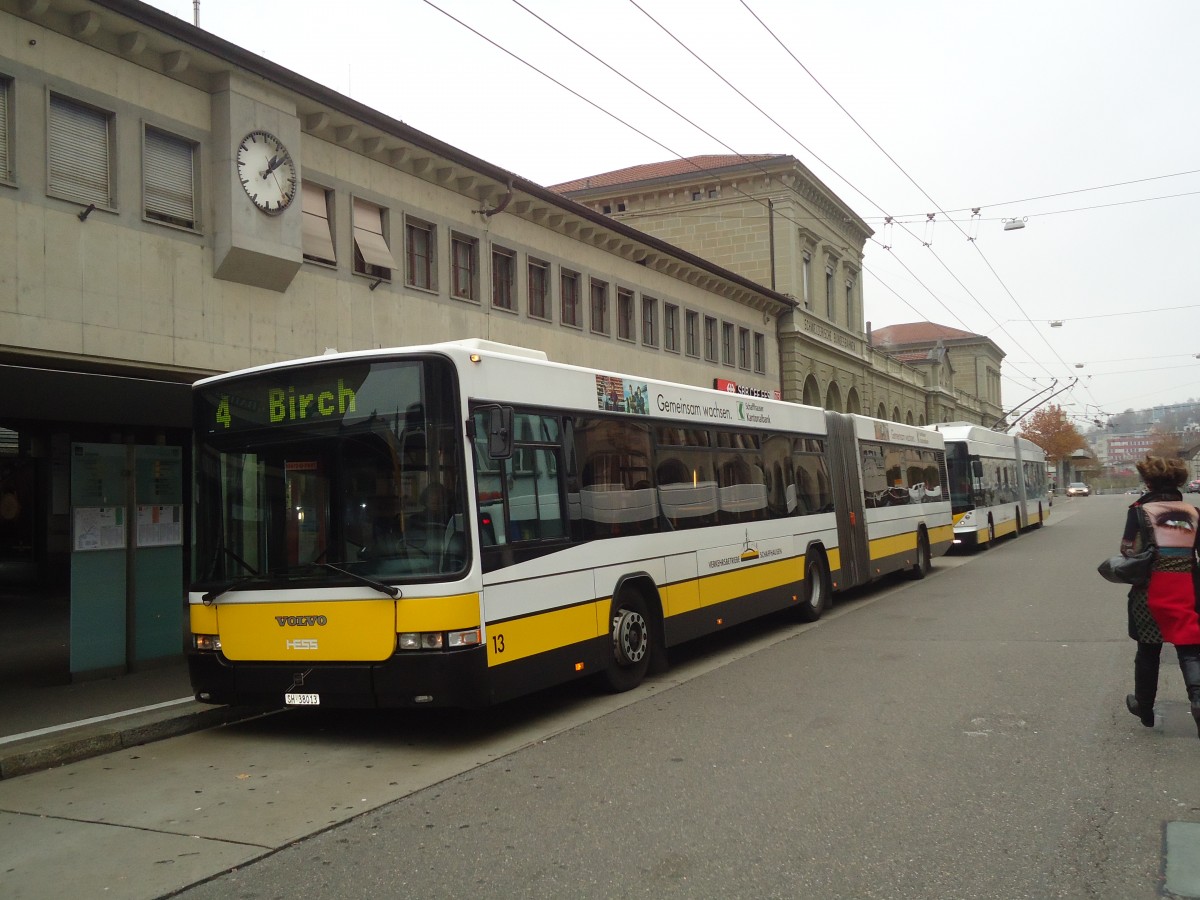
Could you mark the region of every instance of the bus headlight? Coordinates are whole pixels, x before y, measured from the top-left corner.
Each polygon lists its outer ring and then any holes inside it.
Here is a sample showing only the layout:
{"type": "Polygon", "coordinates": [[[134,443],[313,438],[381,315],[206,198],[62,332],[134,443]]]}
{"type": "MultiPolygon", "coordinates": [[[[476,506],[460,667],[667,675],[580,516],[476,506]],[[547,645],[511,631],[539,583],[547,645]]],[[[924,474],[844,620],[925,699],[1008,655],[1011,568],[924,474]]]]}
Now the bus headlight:
{"type": "Polygon", "coordinates": [[[446,633],[439,632],[429,633],[399,633],[397,639],[397,650],[402,651],[457,649],[481,644],[481,632],[478,627],[466,630],[446,633]]]}
{"type": "Polygon", "coordinates": [[[416,650],[432,650],[441,649],[444,644],[444,637],[442,633],[399,633],[397,644],[398,649],[407,651],[416,650]]]}
{"type": "Polygon", "coordinates": [[[447,646],[450,648],[458,648],[478,645],[481,641],[480,629],[475,628],[463,631],[452,632],[447,635],[447,646]]]}
{"type": "Polygon", "coordinates": [[[193,634],[193,645],[194,649],[202,651],[217,651],[221,649],[221,641],[219,635],[201,634],[193,634]]]}

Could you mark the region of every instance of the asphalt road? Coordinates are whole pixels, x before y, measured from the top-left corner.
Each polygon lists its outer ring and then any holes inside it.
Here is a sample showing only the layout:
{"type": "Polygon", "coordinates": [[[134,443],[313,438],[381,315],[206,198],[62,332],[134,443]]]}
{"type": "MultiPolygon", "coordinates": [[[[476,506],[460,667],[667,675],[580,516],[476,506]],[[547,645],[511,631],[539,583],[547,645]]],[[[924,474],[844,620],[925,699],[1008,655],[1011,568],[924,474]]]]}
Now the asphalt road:
{"type": "Polygon", "coordinates": [[[1187,863],[1200,857],[1200,749],[1172,652],[1165,651],[1161,690],[1165,730],[1144,729],[1122,706],[1131,681],[1133,644],[1125,636],[1123,592],[1099,579],[1094,566],[1117,545],[1126,498],[1094,497],[1058,502],[1049,525],[979,555],[938,560],[930,578],[863,591],[812,627],[777,618],[675,652],[671,671],[629,694],[611,697],[575,685],[479,714],[439,713],[413,718],[323,713],[291,714],[192,735],[0,784],[0,893],[15,898],[74,896],[222,898],[513,897],[1154,898],[1191,883],[1187,863]]]}

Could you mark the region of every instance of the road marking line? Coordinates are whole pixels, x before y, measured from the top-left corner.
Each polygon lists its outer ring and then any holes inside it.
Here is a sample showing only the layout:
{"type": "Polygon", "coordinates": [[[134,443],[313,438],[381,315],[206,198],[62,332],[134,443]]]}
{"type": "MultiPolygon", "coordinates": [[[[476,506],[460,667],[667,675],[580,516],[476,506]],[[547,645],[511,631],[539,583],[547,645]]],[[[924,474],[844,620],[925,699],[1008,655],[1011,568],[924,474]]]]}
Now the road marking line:
{"type": "Polygon", "coordinates": [[[0,745],[93,724],[152,711],[195,701],[191,696],[100,716],[93,717],[55,726],[48,727],[8,736],[0,737],[0,745]]]}

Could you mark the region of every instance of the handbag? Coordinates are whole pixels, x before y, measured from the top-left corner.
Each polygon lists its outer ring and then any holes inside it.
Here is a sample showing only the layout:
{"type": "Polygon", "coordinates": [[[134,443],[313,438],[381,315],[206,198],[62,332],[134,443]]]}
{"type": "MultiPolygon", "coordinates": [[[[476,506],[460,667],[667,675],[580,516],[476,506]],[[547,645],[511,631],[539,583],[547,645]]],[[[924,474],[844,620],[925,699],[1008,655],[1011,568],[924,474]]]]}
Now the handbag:
{"type": "Polygon", "coordinates": [[[1139,508],[1138,513],[1143,540],[1143,549],[1129,556],[1117,555],[1104,560],[1098,567],[1097,571],[1105,579],[1111,582],[1136,586],[1148,585],[1153,564],[1158,555],[1158,549],[1146,527],[1145,513],[1139,508]]]}

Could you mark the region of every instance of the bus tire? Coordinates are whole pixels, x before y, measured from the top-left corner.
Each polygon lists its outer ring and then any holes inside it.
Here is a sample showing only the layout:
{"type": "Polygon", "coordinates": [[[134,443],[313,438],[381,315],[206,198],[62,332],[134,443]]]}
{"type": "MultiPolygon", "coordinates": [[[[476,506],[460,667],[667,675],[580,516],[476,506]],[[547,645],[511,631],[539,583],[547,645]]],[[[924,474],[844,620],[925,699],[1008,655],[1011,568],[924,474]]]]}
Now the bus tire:
{"type": "Polygon", "coordinates": [[[830,605],[831,593],[829,573],[824,557],[819,551],[810,550],[805,559],[805,575],[803,583],[803,600],[798,609],[798,617],[805,622],[813,622],[818,620],[830,605]]]}
{"type": "Polygon", "coordinates": [[[608,668],[604,671],[604,680],[608,688],[615,693],[631,690],[641,684],[650,667],[655,643],[651,622],[644,599],[633,592],[627,590],[620,593],[613,605],[611,634],[613,655],[608,668]]]}
{"type": "Polygon", "coordinates": [[[914,580],[924,579],[931,569],[931,556],[926,529],[919,528],[916,551],[916,562],[907,572],[908,577],[914,580]]]}
{"type": "Polygon", "coordinates": [[[989,514],[987,529],[986,541],[984,544],[984,549],[990,549],[996,540],[995,526],[994,521],[989,514]]]}

